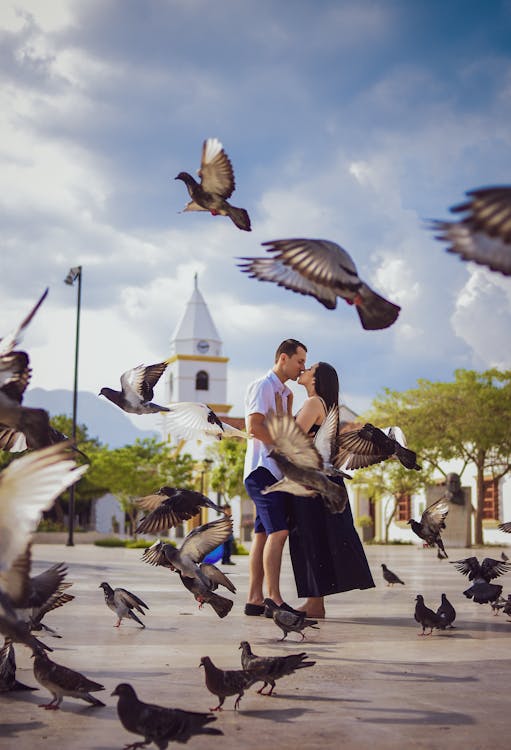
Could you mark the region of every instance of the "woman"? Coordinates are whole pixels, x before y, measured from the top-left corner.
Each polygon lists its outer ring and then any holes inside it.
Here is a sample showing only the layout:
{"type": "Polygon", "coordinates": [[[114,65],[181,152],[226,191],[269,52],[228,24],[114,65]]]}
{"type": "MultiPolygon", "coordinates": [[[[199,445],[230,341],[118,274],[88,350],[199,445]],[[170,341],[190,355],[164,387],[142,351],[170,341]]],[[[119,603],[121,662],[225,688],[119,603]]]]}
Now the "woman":
{"type": "MultiPolygon", "coordinates": [[[[289,545],[298,596],[307,598],[304,606],[297,608],[307,612],[308,617],[325,618],[324,596],[340,592],[374,587],[374,583],[362,545],[353,523],[353,519],[349,502],[342,514],[331,514],[322,503],[310,498],[294,496],[292,503],[289,545]]],[[[336,369],[323,361],[311,366],[300,375],[297,382],[306,388],[308,397],[296,417],[296,422],[304,432],[314,435],[324,420],[330,407],[339,403],[339,383],[336,369]]],[[[343,485],[343,478],[334,478],[336,482],[343,485]]]]}

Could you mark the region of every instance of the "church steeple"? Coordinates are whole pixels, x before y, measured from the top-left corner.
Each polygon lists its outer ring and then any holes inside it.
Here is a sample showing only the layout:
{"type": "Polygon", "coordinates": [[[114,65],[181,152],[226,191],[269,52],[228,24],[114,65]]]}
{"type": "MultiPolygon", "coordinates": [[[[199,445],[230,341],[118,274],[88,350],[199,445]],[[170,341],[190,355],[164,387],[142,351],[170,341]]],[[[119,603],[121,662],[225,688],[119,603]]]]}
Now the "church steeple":
{"type": "Polygon", "coordinates": [[[195,273],[193,292],[171,337],[169,363],[166,373],[166,393],[167,401],[191,401],[207,403],[216,413],[225,415],[232,407],[226,403],[227,393],[227,364],[229,359],[222,356],[222,341],[214,323],[206,303],[198,287],[198,275],[195,273]]]}

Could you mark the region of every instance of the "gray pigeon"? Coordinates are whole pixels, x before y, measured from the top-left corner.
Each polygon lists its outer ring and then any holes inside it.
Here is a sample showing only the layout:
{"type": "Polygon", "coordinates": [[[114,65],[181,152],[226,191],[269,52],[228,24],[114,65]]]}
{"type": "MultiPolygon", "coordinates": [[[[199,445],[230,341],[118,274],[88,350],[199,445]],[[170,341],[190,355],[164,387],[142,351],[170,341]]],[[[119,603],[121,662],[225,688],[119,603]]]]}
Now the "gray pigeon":
{"type": "Polygon", "coordinates": [[[166,750],[168,743],[172,741],[185,743],[193,736],[201,734],[212,735],[223,735],[222,731],[218,729],[204,726],[212,722],[217,718],[209,714],[165,707],[140,701],[131,685],[127,683],[120,683],[110,695],[118,697],[117,712],[122,725],[127,731],[144,737],[144,742],[138,742],[125,746],[130,748],[141,747],[152,742],[161,750],[166,750]]]}
{"type": "Polygon", "coordinates": [[[400,307],[388,301],[376,293],[359,278],[357,269],[350,255],[337,243],[321,239],[296,238],[271,241],[262,243],[274,257],[250,258],[240,258],[243,262],[238,266],[251,277],[264,281],[270,281],[298,293],[315,297],[319,302],[329,309],[335,309],[338,297],[345,299],[348,303],[355,306],[364,329],[373,330],[386,328],[393,324],[399,315],[400,307]]]}
{"type": "Polygon", "coordinates": [[[452,562],[456,569],[464,575],[468,576],[469,581],[473,581],[472,585],[463,592],[464,596],[480,604],[496,601],[502,593],[502,586],[497,584],[490,583],[490,581],[511,570],[511,563],[484,557],[481,564],[476,557],[470,557],[462,560],[452,562]]]}
{"type": "Polygon", "coordinates": [[[148,513],[137,526],[136,533],[145,534],[158,534],[181,523],[197,515],[203,507],[208,507],[220,513],[225,514],[223,509],[201,493],[187,489],[164,486],[155,493],[141,498],[135,502],[137,506],[148,513]]]}
{"type": "Polygon", "coordinates": [[[436,614],[440,619],[440,623],[438,626],[440,629],[453,628],[453,623],[456,617],[456,611],[454,607],[447,598],[445,593],[441,593],[441,603],[437,610],[436,614]]]}
{"type": "Polygon", "coordinates": [[[441,626],[441,617],[425,605],[423,596],[419,594],[416,598],[416,603],[414,615],[415,620],[422,626],[422,633],[418,633],[419,636],[429,635],[433,632],[433,628],[437,628],[441,626]],[[430,628],[429,634],[425,632],[426,628],[430,628]]]}
{"type": "Polygon", "coordinates": [[[28,686],[16,680],[16,665],[14,645],[6,638],[4,644],[0,651],[0,693],[15,691],[30,691],[37,690],[38,688],[28,686]]]}
{"type": "Polygon", "coordinates": [[[179,574],[183,585],[193,594],[201,609],[205,603],[209,604],[220,618],[225,617],[231,610],[233,606],[233,601],[214,592],[220,584],[235,594],[236,589],[229,578],[218,568],[212,564],[200,563],[199,570],[201,575],[191,578],[179,574]]]}
{"type": "Polygon", "coordinates": [[[424,546],[431,547],[437,546],[438,549],[437,554],[440,560],[448,557],[441,537],[441,531],[446,528],[445,519],[449,511],[449,507],[446,501],[442,497],[440,499],[429,505],[422,514],[419,522],[413,519],[409,519],[406,523],[410,524],[412,531],[424,541],[424,546]]]}
{"type": "Polygon", "coordinates": [[[291,612],[283,609],[275,608],[272,612],[272,616],[275,623],[282,631],[284,634],[280,640],[284,640],[287,636],[289,632],[295,632],[300,633],[302,641],[305,637],[303,631],[307,626],[315,629],[319,629],[317,626],[318,620],[308,619],[305,612],[301,612],[297,613],[296,611],[291,612]]]}
{"type": "Polygon", "coordinates": [[[145,625],[133,611],[134,609],[144,615],[146,614],[144,610],[149,608],[139,597],[125,589],[120,587],[114,589],[106,582],[102,582],[99,587],[103,589],[106,605],[116,614],[118,619],[114,627],[120,627],[123,618],[131,619],[140,624],[143,629],[145,625]]]}
{"type": "Polygon", "coordinates": [[[169,412],[168,408],[152,402],[154,394],[154,388],[167,366],[167,361],[147,366],[142,364],[123,373],[120,378],[121,386],[121,391],[117,391],[107,387],[101,388],[99,395],[105,397],[125,412],[141,415],[162,412],[169,412]]]}
{"type": "Polygon", "coordinates": [[[264,657],[253,654],[250,644],[246,641],[242,641],[239,648],[242,650],[241,659],[242,668],[247,671],[257,674],[259,678],[264,684],[257,692],[263,695],[272,695],[277,680],[285,676],[293,674],[296,670],[313,666],[315,665],[316,661],[307,661],[308,655],[304,652],[280,656],[268,656],[264,657]],[[271,686],[269,691],[265,693],[264,689],[268,684],[271,686]]]}
{"type": "Polygon", "coordinates": [[[208,656],[201,658],[199,666],[203,666],[205,671],[205,681],[207,689],[218,698],[219,704],[215,707],[209,709],[212,711],[221,711],[226,697],[236,695],[237,697],[233,708],[237,710],[244,691],[260,680],[256,674],[246,670],[223,670],[216,667],[208,656]]]}
{"type": "Polygon", "coordinates": [[[52,700],[47,704],[40,704],[40,707],[50,710],[58,710],[65,695],[83,700],[92,705],[98,707],[106,705],[90,694],[94,692],[104,690],[104,686],[89,679],[80,673],[76,671],[52,661],[42,649],[38,648],[33,652],[34,662],[34,675],[38,682],[52,694],[52,700]]]}
{"type": "Polygon", "coordinates": [[[507,604],[507,599],[499,595],[499,596],[496,600],[489,602],[491,608],[493,612],[494,616],[498,616],[500,608],[501,609],[507,604]]]}
{"type": "Polygon", "coordinates": [[[467,192],[468,200],[451,208],[451,212],[464,213],[459,222],[435,221],[431,222],[431,228],[439,233],[436,238],[450,243],[448,251],[459,255],[462,260],[475,262],[507,276],[511,276],[511,186],[496,186],[476,189],[467,192]]]}
{"type": "Polygon", "coordinates": [[[180,172],[174,179],[184,181],[191,199],[183,211],[207,211],[214,215],[228,216],[239,229],[246,231],[251,231],[251,227],[249,215],[245,209],[233,206],[227,200],[235,190],[235,180],[231,161],[225,152],[221,142],[216,138],[209,138],[203,142],[200,171],[198,172],[200,179],[200,184],[188,172],[180,172]]]}
{"type": "Polygon", "coordinates": [[[404,585],[406,584],[393,572],[387,568],[386,564],[382,563],[381,566],[384,580],[386,581],[388,586],[391,586],[397,583],[404,585]]]}
{"type": "MultiPolygon", "coordinates": [[[[319,495],[326,508],[332,513],[342,513],[348,501],[348,496],[345,486],[331,480],[325,471],[325,464],[311,437],[302,431],[290,414],[277,415],[272,409],[267,415],[265,422],[272,441],[267,453],[277,464],[284,476],[281,480],[265,488],[261,493],[265,494],[275,491],[285,491],[296,495],[314,497],[319,495]]],[[[317,502],[317,498],[310,501],[317,502]]]]}

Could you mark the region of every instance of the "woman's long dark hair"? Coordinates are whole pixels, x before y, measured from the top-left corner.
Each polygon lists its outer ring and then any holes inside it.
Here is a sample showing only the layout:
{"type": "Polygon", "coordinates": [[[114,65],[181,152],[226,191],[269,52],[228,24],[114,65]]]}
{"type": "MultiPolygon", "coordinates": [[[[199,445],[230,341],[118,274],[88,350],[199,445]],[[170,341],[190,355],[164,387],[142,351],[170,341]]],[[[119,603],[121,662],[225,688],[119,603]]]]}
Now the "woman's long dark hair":
{"type": "Polygon", "coordinates": [[[328,410],[334,405],[338,405],[339,401],[339,381],[337,373],[334,367],[325,362],[319,362],[314,375],[315,380],[314,384],[317,395],[321,397],[325,402],[328,410]]]}

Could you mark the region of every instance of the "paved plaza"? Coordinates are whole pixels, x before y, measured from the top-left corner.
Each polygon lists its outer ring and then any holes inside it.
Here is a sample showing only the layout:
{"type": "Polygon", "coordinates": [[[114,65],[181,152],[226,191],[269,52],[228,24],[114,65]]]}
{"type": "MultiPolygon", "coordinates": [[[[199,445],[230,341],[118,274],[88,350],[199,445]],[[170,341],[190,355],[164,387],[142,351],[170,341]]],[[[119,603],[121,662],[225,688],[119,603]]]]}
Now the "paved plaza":
{"type": "MultiPolygon", "coordinates": [[[[46,622],[63,634],[60,640],[44,636],[55,652],[50,657],[105,685],[104,692],[95,694],[108,705],[104,708],[89,707],[84,702],[65,697],[60,711],[45,711],[37,706],[51,698],[45,688],[29,693],[0,694],[0,746],[19,750],[66,749],[111,750],[142,739],[125,731],[118,720],[112,689],[120,682],[131,682],[141,700],[203,712],[218,702],[205,688],[203,670],[198,668],[200,657],[208,654],[219,668],[240,668],[239,641],[248,640],[257,655],[279,655],[305,650],[317,665],[278,681],[274,697],[259,696],[255,685],[244,694],[238,712],[233,710],[234,698],[227,698],[215,724],[225,736],[195,737],[187,743],[192,748],[311,748],[461,748],[468,750],[509,748],[509,691],[511,683],[511,623],[505,615],[494,617],[488,605],[476,605],[461,595],[469,582],[446,561],[438,561],[435,552],[414,546],[366,546],[366,550],[377,588],[337,595],[327,600],[327,617],[317,630],[307,629],[305,642],[293,633],[284,641],[272,620],[243,615],[248,579],[248,557],[235,557],[236,565],[224,569],[238,588],[233,609],[225,619],[219,619],[207,604],[201,611],[175,574],[143,564],[140,550],[110,549],[87,545],[36,545],[33,550],[34,572],[39,572],[53,563],[66,560],[76,600],[49,615],[46,622]],[[150,606],[145,629],[125,619],[119,629],[113,627],[116,618],[104,603],[101,581],[132,590],[150,606]],[[456,629],[418,638],[421,628],[413,619],[415,594],[422,593],[428,606],[437,609],[443,591],[457,609],[456,629]],[[381,576],[381,562],[402,577],[407,585],[387,587],[381,576]]],[[[18,680],[35,686],[29,650],[17,645],[18,680]]],[[[283,574],[283,591],[290,604],[298,604],[286,547],[283,574]]],[[[451,561],[471,555],[500,557],[500,547],[477,550],[449,550],[451,561]]],[[[510,572],[500,579],[506,596],[511,590],[510,572]]]]}

